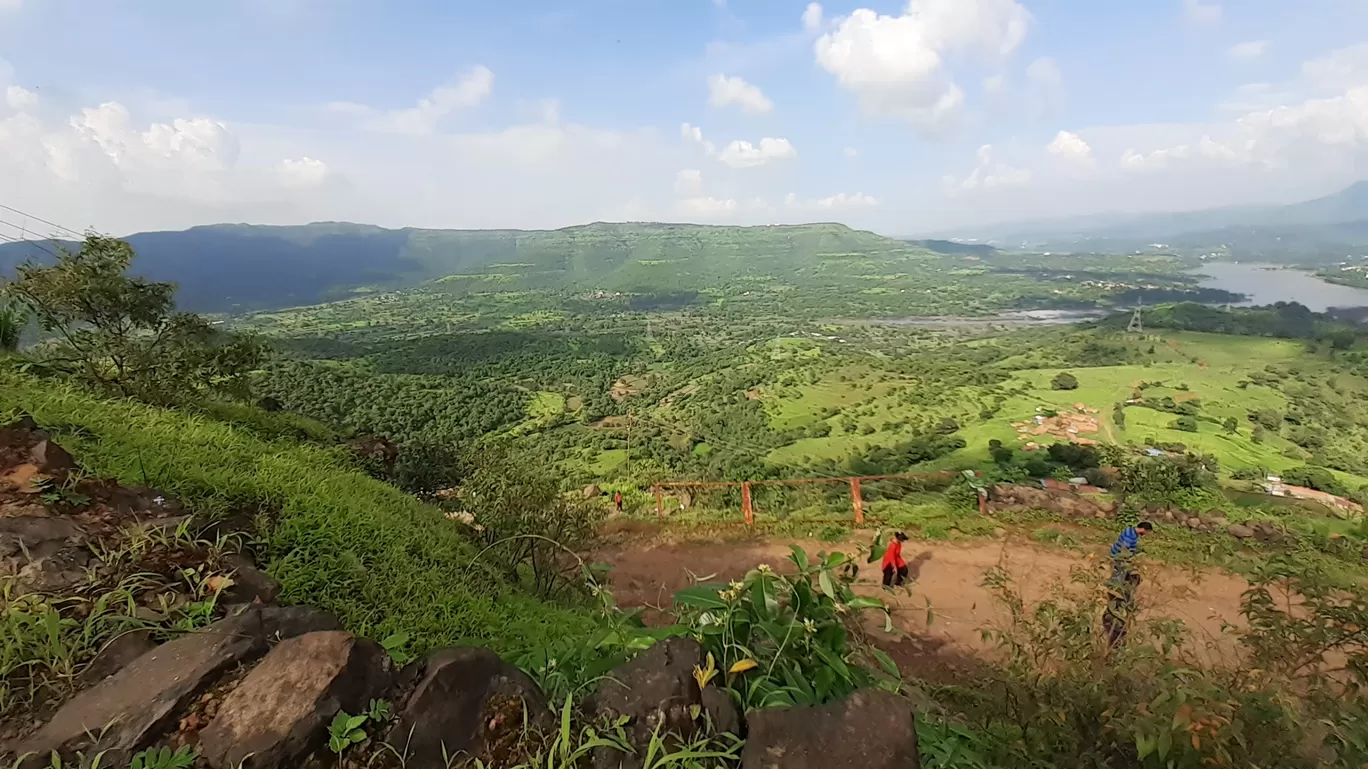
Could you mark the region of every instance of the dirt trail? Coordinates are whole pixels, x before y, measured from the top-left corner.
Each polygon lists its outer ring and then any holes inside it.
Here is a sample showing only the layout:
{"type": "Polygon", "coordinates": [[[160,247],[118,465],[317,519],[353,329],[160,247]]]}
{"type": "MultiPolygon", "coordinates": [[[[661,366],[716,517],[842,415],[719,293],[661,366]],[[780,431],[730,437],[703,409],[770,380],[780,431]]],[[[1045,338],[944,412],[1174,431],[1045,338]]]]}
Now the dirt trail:
{"type": "MultiPolygon", "coordinates": [[[[893,608],[895,623],[910,636],[899,641],[886,637],[881,645],[903,666],[932,677],[950,677],[992,650],[981,638],[981,629],[1002,622],[1006,615],[981,583],[985,572],[998,564],[1007,569],[1028,605],[1044,597],[1055,584],[1068,583],[1072,568],[1094,569],[1101,576],[1110,566],[1103,547],[1090,554],[1044,547],[1015,536],[999,541],[965,543],[908,542],[904,551],[914,582],[909,591],[882,592],[875,565],[863,566],[856,592],[883,597],[893,608]],[[928,627],[928,601],[934,615],[928,627]]],[[[640,542],[597,553],[597,559],[612,564],[613,591],[621,606],[669,607],[672,592],[692,584],[690,573],[717,581],[736,579],[758,563],[786,564],[793,543],[810,552],[838,550],[854,553],[852,544],[773,538],[754,542],[640,542]]],[[[1222,623],[1239,624],[1240,597],[1248,584],[1240,577],[1216,570],[1198,572],[1149,562],[1141,565],[1145,580],[1139,596],[1141,617],[1182,619],[1209,659],[1230,654],[1235,646],[1229,636],[1222,637],[1222,623]]]]}

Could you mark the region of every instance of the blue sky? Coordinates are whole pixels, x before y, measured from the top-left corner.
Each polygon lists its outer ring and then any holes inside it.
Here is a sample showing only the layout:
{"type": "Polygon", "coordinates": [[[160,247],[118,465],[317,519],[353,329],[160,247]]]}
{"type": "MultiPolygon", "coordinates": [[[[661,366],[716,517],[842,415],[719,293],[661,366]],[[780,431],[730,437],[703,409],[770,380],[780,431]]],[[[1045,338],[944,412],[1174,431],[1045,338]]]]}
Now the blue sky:
{"type": "Polygon", "coordinates": [[[1294,200],[1326,193],[1368,174],[1368,3],[1364,0],[1145,0],[932,0],[810,3],[784,0],[605,0],[489,3],[344,0],[226,0],[216,3],[116,0],[0,0],[0,202],[70,227],[125,232],[225,221],[292,223],[329,219],[430,227],[555,227],[602,219],[758,223],[835,220],[892,234],[973,230],[974,224],[1124,210],[1155,211],[1294,200]]]}

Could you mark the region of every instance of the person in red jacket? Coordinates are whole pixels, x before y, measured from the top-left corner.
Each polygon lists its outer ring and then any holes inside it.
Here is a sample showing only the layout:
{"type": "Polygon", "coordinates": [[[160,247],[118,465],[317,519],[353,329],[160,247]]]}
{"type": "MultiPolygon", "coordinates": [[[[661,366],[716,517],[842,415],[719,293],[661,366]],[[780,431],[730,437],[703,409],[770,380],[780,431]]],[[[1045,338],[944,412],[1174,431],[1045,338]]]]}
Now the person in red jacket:
{"type": "Polygon", "coordinates": [[[902,556],[902,544],[909,538],[902,532],[896,532],[889,544],[882,559],[883,587],[902,586],[908,575],[908,567],[902,556]]]}

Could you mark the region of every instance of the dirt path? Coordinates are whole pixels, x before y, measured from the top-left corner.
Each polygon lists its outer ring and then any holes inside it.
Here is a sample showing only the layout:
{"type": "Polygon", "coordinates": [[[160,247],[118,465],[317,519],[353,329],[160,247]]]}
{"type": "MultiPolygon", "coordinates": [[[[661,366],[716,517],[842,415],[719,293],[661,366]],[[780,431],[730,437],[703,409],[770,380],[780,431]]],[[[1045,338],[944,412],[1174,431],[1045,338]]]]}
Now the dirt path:
{"type": "MultiPolygon", "coordinates": [[[[1015,535],[1003,540],[967,543],[908,542],[904,550],[914,582],[909,591],[882,592],[874,565],[863,568],[856,592],[880,596],[892,605],[895,623],[910,636],[902,640],[885,638],[881,644],[907,670],[952,675],[977,657],[994,652],[981,636],[981,630],[1004,620],[1006,615],[981,582],[986,571],[1000,564],[1010,573],[1027,604],[1036,602],[1058,584],[1068,583],[1072,568],[1094,569],[1101,576],[1109,567],[1104,548],[1090,554],[1040,546],[1015,535]],[[933,616],[928,626],[928,602],[933,616]]],[[[637,542],[597,553],[597,559],[613,564],[613,589],[620,606],[668,607],[674,591],[692,584],[694,575],[720,581],[737,578],[759,563],[776,566],[787,563],[790,543],[812,552],[838,550],[854,553],[850,544],[772,538],[753,542],[637,542]]],[[[1140,593],[1141,617],[1182,619],[1209,658],[1231,654],[1234,642],[1222,633],[1222,623],[1238,624],[1240,595],[1248,585],[1241,577],[1213,570],[1197,572],[1151,563],[1141,565],[1145,580],[1140,593]]]]}

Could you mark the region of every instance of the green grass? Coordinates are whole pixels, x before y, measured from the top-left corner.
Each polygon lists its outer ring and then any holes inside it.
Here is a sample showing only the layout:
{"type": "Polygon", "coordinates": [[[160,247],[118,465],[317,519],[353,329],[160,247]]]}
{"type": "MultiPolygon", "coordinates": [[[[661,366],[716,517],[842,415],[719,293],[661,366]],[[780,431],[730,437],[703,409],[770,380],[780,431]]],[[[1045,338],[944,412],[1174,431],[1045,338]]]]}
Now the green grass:
{"type": "Polygon", "coordinates": [[[53,382],[0,373],[0,403],[30,412],[40,424],[55,429],[59,439],[89,471],[132,485],[147,483],[177,496],[198,513],[216,515],[265,511],[272,520],[262,536],[269,572],[282,583],[283,601],[312,605],[336,614],[349,630],[379,638],[399,630],[410,632],[419,648],[480,643],[508,656],[542,646],[551,640],[590,631],[592,620],[585,614],[540,602],[502,581],[490,568],[471,564],[478,551],[437,510],[351,468],[339,449],[302,445],[290,440],[270,440],[205,416],[98,398],[53,382]]]}

